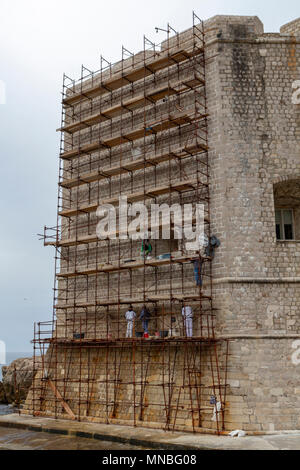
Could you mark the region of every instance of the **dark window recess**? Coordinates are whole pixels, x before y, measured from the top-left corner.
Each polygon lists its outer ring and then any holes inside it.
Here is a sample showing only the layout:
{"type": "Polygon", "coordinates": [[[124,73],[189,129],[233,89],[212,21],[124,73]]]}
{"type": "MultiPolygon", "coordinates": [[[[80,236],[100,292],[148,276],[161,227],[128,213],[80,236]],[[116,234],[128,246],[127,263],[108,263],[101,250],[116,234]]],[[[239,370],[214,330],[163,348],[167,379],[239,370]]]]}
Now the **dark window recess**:
{"type": "Polygon", "coordinates": [[[283,239],[282,235],[281,226],[281,210],[277,210],[275,211],[276,225],[276,234],[277,240],[281,240],[283,239]]]}
{"type": "Polygon", "coordinates": [[[285,234],[285,239],[288,240],[293,240],[293,230],[292,225],[285,224],[284,226],[285,234]]]}
{"type": "Polygon", "coordinates": [[[293,211],[290,209],[276,209],[275,214],[276,222],[276,234],[277,240],[293,240],[294,238],[293,214],[293,211]]]}
{"type": "Polygon", "coordinates": [[[277,240],[281,240],[282,239],[281,234],[281,232],[280,225],[276,224],[276,236],[277,240]]]}

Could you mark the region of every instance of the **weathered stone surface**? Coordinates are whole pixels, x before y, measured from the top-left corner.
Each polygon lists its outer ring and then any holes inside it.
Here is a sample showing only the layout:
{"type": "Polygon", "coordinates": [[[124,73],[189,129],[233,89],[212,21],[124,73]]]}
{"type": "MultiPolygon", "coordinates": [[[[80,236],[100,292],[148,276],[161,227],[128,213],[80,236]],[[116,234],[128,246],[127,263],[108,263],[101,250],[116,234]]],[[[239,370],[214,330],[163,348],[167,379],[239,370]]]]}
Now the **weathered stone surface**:
{"type": "MultiPolygon", "coordinates": [[[[33,358],[21,358],[15,360],[8,366],[3,366],[2,369],[3,380],[0,383],[0,402],[5,403],[15,403],[17,404],[24,401],[25,398],[32,383],[33,375],[33,358]]],[[[35,361],[38,362],[38,359],[35,361]]]]}
{"type": "Polygon", "coordinates": [[[6,397],[3,384],[0,380],[0,403],[7,403],[6,397]]]}

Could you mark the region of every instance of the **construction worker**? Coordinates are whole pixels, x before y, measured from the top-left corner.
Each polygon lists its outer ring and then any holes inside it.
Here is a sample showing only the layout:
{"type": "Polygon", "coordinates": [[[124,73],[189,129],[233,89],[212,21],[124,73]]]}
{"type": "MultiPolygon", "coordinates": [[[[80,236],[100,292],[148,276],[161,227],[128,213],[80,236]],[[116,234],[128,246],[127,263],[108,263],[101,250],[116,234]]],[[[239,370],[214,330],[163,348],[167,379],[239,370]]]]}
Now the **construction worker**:
{"type": "Polygon", "coordinates": [[[127,321],[127,325],[126,338],[132,338],[133,329],[134,321],[136,317],[136,313],[134,312],[133,307],[134,306],[130,305],[128,310],[125,314],[125,317],[127,321]]]}
{"type": "Polygon", "coordinates": [[[143,307],[140,313],[140,319],[142,322],[142,327],[144,331],[144,335],[148,335],[148,324],[151,316],[150,312],[144,304],[143,307]]]}
{"type": "Polygon", "coordinates": [[[189,306],[183,306],[182,311],[182,315],[186,332],[186,336],[188,337],[192,337],[193,335],[193,312],[191,307],[189,306]]]}
{"type": "Polygon", "coordinates": [[[141,250],[141,256],[146,257],[146,258],[151,255],[152,251],[152,246],[149,240],[150,239],[145,239],[147,240],[143,240],[141,250]]]}

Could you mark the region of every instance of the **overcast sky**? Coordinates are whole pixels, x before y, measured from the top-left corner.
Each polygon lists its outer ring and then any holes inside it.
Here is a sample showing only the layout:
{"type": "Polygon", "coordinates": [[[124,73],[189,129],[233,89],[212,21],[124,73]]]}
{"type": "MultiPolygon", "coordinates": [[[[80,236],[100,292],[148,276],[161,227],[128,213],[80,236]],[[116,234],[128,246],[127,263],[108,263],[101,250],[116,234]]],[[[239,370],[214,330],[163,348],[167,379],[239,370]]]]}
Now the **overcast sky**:
{"type": "Polygon", "coordinates": [[[93,70],[98,70],[100,54],[113,63],[120,58],[122,44],[134,53],[142,48],[143,34],[159,43],[164,37],[155,34],[154,26],[165,27],[168,21],[177,32],[191,27],[193,9],[203,20],[218,14],[257,15],[264,22],[266,32],[279,31],[280,26],[300,16],[299,0],[242,0],[211,0],[207,1],[179,0],[152,0],[147,2],[140,0],[0,0],[0,82],[6,85],[6,104],[0,104],[0,163],[1,178],[0,193],[1,214],[0,253],[0,339],[6,341],[7,351],[30,351],[34,321],[50,321],[52,314],[52,296],[54,265],[54,248],[43,246],[36,234],[42,232],[44,225],[56,225],[57,184],[59,137],[55,130],[60,124],[60,96],[63,72],[74,78],[79,78],[81,63],[93,70]]]}

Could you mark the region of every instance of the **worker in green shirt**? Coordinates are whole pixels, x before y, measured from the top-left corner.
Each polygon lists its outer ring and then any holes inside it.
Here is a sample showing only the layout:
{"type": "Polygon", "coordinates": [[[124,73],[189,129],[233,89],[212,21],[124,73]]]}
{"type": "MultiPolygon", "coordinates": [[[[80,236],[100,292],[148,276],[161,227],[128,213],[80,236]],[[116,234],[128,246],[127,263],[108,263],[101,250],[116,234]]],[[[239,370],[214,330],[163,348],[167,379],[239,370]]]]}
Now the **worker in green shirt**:
{"type": "Polygon", "coordinates": [[[152,251],[152,247],[150,242],[149,239],[145,239],[147,240],[143,240],[141,248],[141,256],[146,257],[146,258],[151,255],[152,251]]]}

